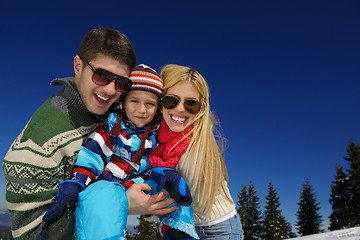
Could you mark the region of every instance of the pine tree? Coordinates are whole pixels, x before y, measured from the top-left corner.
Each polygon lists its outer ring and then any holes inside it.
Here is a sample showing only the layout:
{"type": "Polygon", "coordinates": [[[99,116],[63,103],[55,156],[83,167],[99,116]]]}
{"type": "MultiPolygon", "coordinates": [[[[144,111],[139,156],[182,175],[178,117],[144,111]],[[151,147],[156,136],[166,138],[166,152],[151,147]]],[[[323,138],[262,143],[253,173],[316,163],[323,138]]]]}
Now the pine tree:
{"type": "Polygon", "coordinates": [[[135,239],[135,237],[130,231],[126,230],[126,239],[129,240],[135,239]]]}
{"type": "Polygon", "coordinates": [[[243,184],[241,188],[241,190],[238,194],[238,207],[237,211],[241,219],[242,227],[244,234],[245,239],[247,239],[246,237],[247,231],[248,233],[247,228],[249,224],[248,222],[249,218],[248,213],[248,198],[247,189],[245,185],[243,184]]]}
{"type": "Polygon", "coordinates": [[[159,223],[147,221],[142,215],[138,218],[139,220],[139,225],[135,226],[135,228],[137,231],[137,233],[135,235],[135,239],[140,240],[160,240],[165,239],[160,235],[159,228],[159,223]]]}
{"type": "Polygon", "coordinates": [[[268,194],[266,197],[266,204],[264,213],[263,218],[263,229],[262,238],[266,240],[276,240],[289,238],[288,237],[286,220],[282,215],[280,208],[279,210],[280,205],[279,198],[276,191],[271,182],[270,181],[268,190],[268,194]]]}
{"type": "Polygon", "coordinates": [[[347,216],[348,218],[350,227],[360,226],[360,146],[356,144],[352,139],[348,146],[347,151],[348,157],[343,158],[349,162],[349,167],[348,172],[350,185],[349,187],[351,195],[349,201],[349,209],[351,209],[347,216]]]}
{"type": "Polygon", "coordinates": [[[288,222],[286,222],[286,226],[288,238],[294,238],[298,236],[293,232],[291,224],[288,222]]]}
{"type": "Polygon", "coordinates": [[[331,185],[331,192],[329,201],[332,207],[332,212],[329,217],[330,222],[329,231],[337,230],[350,227],[348,219],[348,214],[350,210],[349,207],[349,200],[351,196],[349,188],[349,179],[346,173],[344,172],[342,167],[337,163],[336,170],[336,176],[334,180],[331,185]]]}
{"type": "Polygon", "coordinates": [[[248,229],[249,234],[249,238],[246,239],[252,240],[259,239],[261,235],[261,223],[262,219],[260,207],[260,200],[255,189],[254,185],[251,181],[248,187],[248,201],[249,199],[248,208],[249,224],[248,229]]]}
{"type": "Polygon", "coordinates": [[[238,195],[239,199],[238,204],[238,212],[241,218],[242,225],[244,233],[244,240],[253,240],[260,239],[261,229],[261,212],[260,207],[259,198],[256,193],[255,188],[253,183],[249,183],[248,193],[245,185],[242,185],[241,191],[238,195]]]}
{"type": "Polygon", "coordinates": [[[320,233],[322,218],[318,212],[320,209],[319,204],[316,200],[316,196],[311,185],[308,180],[303,184],[300,199],[298,204],[299,208],[297,212],[297,216],[298,220],[296,224],[298,231],[302,236],[320,233]]]}

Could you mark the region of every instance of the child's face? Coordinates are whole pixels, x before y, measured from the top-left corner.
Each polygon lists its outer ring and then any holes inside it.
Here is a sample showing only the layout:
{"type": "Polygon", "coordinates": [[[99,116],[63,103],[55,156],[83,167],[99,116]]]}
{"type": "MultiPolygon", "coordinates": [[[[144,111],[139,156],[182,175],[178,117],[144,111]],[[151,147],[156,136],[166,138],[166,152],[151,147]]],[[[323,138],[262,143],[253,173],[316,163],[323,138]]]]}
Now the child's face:
{"type": "Polygon", "coordinates": [[[124,102],[124,109],[127,117],[135,126],[139,128],[143,127],[152,121],[155,116],[158,109],[159,103],[159,98],[155,94],[146,91],[138,90],[131,90],[127,95],[124,102]]]}

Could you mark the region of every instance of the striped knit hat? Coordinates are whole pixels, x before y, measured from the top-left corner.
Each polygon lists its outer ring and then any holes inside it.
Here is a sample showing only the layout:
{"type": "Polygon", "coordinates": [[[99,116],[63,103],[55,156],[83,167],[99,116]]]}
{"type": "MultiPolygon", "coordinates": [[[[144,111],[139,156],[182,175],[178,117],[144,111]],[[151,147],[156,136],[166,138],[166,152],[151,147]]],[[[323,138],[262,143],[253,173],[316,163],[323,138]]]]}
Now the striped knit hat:
{"type": "Polygon", "coordinates": [[[130,75],[130,79],[132,80],[132,85],[130,89],[131,90],[141,90],[150,92],[155,94],[160,98],[162,98],[163,82],[159,75],[155,70],[144,64],[138,64],[132,71],[130,75]]]}

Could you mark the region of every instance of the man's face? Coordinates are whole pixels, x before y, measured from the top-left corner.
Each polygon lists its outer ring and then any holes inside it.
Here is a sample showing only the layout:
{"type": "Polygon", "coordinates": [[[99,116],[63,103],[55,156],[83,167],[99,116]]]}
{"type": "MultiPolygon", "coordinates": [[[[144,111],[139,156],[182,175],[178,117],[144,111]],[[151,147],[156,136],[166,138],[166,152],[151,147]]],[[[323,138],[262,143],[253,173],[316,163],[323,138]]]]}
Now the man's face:
{"type": "MultiPolygon", "coordinates": [[[[75,56],[74,61],[75,82],[75,86],[79,93],[82,100],[89,111],[94,114],[100,115],[104,114],[115,101],[121,96],[121,92],[117,91],[115,88],[115,80],[107,85],[101,86],[95,84],[92,80],[93,71],[81,60],[79,56],[75,56]]],[[[100,68],[111,72],[117,75],[122,76],[128,78],[130,73],[128,67],[109,57],[105,56],[100,56],[88,63],[95,69],[100,68]]]]}

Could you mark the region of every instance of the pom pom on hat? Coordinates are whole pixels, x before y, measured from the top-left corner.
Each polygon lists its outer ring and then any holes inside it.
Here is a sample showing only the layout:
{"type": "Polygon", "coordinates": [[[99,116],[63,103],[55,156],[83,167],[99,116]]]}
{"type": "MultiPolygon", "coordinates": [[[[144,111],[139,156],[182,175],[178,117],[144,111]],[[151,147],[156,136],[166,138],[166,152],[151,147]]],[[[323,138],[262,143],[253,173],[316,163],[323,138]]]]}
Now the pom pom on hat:
{"type": "Polygon", "coordinates": [[[150,92],[155,94],[160,98],[162,98],[163,82],[159,75],[155,70],[144,64],[138,64],[132,71],[130,75],[130,79],[132,80],[132,85],[130,89],[131,90],[141,90],[150,92]]]}

